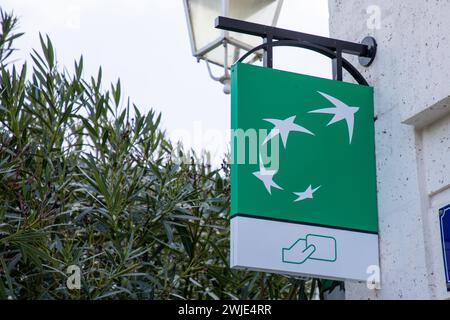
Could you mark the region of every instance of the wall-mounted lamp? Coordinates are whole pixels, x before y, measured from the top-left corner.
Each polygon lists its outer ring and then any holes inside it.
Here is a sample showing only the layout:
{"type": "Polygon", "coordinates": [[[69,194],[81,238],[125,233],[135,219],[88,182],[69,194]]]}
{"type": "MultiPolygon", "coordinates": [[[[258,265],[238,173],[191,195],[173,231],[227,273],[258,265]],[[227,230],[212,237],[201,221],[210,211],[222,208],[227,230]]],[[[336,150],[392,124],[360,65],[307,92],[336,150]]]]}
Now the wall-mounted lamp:
{"type": "MultiPolygon", "coordinates": [[[[262,43],[261,38],[245,34],[221,30],[214,28],[214,21],[217,16],[221,16],[238,19],[271,26],[275,26],[277,22],[283,2],[283,0],[183,0],[184,4],[193,57],[197,58],[198,61],[205,60],[211,78],[223,84],[223,90],[225,94],[230,94],[230,78],[229,69],[245,52],[249,51],[262,43]],[[223,67],[223,74],[219,76],[213,75],[210,65],[211,63],[223,67]]],[[[263,54],[261,50],[252,54],[248,61],[256,61],[261,59],[263,54]]]]}

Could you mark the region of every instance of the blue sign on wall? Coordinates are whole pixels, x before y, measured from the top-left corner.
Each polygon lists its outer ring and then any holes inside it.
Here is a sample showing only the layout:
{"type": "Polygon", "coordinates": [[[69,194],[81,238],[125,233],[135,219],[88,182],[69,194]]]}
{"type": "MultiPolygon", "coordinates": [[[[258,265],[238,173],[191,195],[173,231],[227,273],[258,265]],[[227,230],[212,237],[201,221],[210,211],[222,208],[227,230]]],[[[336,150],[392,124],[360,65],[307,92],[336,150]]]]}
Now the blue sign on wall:
{"type": "Polygon", "coordinates": [[[441,237],[443,252],[444,264],[446,279],[447,287],[447,291],[450,291],[450,205],[449,205],[439,210],[440,219],[440,223],[441,237]]]}

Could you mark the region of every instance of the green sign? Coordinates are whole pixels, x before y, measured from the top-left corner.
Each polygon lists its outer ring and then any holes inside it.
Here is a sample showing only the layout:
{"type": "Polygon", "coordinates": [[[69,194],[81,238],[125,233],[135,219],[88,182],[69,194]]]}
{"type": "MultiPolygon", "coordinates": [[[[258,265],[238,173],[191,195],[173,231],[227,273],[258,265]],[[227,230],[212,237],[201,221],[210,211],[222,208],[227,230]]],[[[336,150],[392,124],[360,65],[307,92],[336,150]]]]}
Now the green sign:
{"type": "MultiPolygon", "coordinates": [[[[231,177],[232,259],[234,266],[291,273],[312,273],[298,268],[313,263],[331,264],[339,262],[341,250],[355,250],[351,242],[367,235],[373,249],[362,263],[378,264],[376,184],[375,166],[373,88],[245,64],[236,64],[232,70],[232,154],[231,177]],[[294,228],[293,235],[277,248],[277,262],[281,267],[267,267],[256,261],[243,263],[238,253],[240,248],[256,251],[257,243],[272,237],[283,238],[288,231],[278,231],[289,225],[298,229],[298,235],[294,228]],[[251,225],[255,220],[269,224],[265,235],[259,230],[252,230],[251,225]],[[245,235],[244,240],[238,237],[246,224],[237,222],[250,220],[250,235],[245,235]],[[307,238],[327,240],[308,245],[307,238]],[[342,241],[336,236],[335,232],[346,232],[342,241]],[[292,253],[296,247],[301,247],[296,260],[292,253]],[[312,231],[300,228],[317,228],[312,231]]],[[[335,278],[352,278],[361,280],[365,271],[360,268],[357,276],[353,274],[323,272],[319,275],[335,278]]]]}

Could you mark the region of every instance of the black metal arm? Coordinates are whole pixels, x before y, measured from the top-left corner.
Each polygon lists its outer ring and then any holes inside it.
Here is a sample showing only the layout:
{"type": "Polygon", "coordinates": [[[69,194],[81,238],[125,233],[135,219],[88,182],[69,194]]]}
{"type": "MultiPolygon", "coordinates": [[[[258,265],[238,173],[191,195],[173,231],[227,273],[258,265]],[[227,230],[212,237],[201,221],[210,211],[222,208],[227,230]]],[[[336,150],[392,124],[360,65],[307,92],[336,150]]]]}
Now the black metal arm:
{"type": "MultiPolygon", "coordinates": [[[[377,47],[375,39],[371,37],[366,37],[362,43],[356,43],[330,38],[293,31],[244,21],[220,16],[216,18],[215,25],[216,28],[261,37],[263,38],[263,45],[257,47],[249,52],[254,52],[258,50],[264,49],[264,66],[271,68],[273,67],[273,47],[285,45],[306,48],[325,55],[329,57],[333,60],[333,76],[335,80],[342,81],[343,69],[345,69],[361,84],[368,85],[363,77],[347,60],[343,59],[342,54],[344,53],[358,56],[361,64],[367,67],[372,63],[375,57],[377,47]]],[[[247,54],[243,58],[249,55],[247,54]]]]}

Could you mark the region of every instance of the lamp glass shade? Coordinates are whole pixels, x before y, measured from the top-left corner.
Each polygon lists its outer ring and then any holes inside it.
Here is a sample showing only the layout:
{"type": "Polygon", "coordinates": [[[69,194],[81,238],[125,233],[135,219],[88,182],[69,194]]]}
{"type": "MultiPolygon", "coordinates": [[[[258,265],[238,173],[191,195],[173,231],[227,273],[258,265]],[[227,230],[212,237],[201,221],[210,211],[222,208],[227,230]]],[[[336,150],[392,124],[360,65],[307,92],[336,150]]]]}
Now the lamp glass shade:
{"type": "Polygon", "coordinates": [[[193,52],[197,52],[208,45],[221,38],[222,32],[221,30],[214,28],[214,22],[216,17],[222,15],[222,0],[187,0],[188,12],[188,23],[190,24],[193,49],[193,52]]]}
{"type": "Polygon", "coordinates": [[[236,62],[243,53],[262,43],[262,38],[233,32],[224,31],[214,28],[214,23],[217,16],[224,16],[256,23],[268,25],[275,25],[276,23],[278,9],[282,0],[185,0],[186,10],[190,32],[193,55],[200,59],[204,59],[221,66],[225,66],[225,49],[222,43],[227,42],[227,68],[236,62]]]}
{"type": "MultiPolygon", "coordinates": [[[[279,1],[273,0],[230,0],[229,17],[250,22],[271,26],[276,24],[276,12],[279,1]]],[[[261,38],[239,33],[230,32],[229,37],[248,44],[252,47],[254,47],[261,44],[261,38]]]]}

